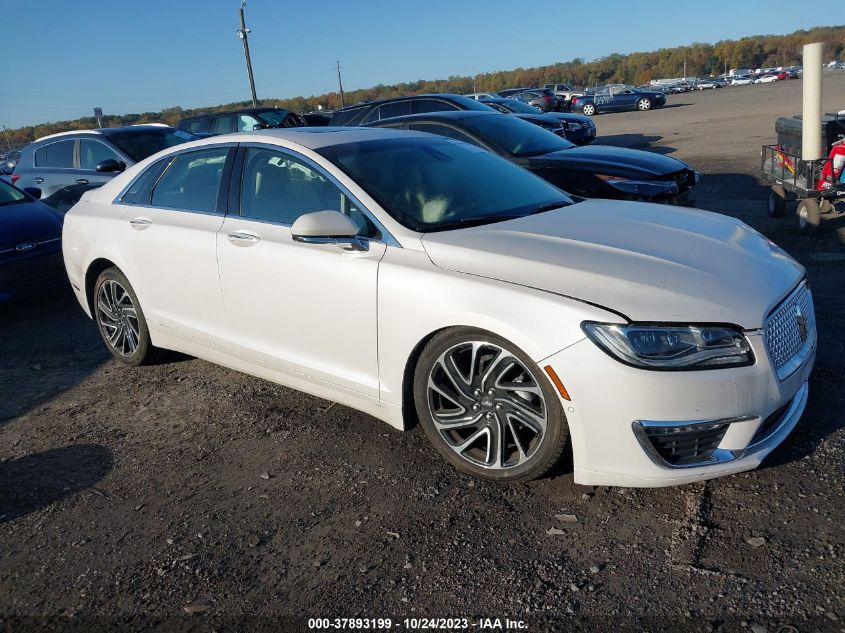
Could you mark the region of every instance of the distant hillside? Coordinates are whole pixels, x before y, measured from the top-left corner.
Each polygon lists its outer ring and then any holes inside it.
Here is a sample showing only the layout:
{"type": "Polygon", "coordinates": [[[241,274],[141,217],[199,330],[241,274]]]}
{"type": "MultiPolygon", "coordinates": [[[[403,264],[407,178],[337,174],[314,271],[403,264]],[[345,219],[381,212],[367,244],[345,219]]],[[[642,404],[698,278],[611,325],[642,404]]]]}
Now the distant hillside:
{"type": "MultiPolygon", "coordinates": [[[[475,88],[479,91],[496,91],[510,87],[537,86],[549,83],[567,82],[582,86],[617,82],[621,83],[642,84],[654,78],[682,76],[685,60],[688,76],[704,76],[721,74],[725,68],[743,67],[750,68],[787,66],[801,63],[802,45],[821,40],[825,46],[824,60],[845,60],[845,26],[831,26],[797,31],[788,35],[759,35],[709,44],[701,43],[643,53],[614,54],[589,62],[579,59],[533,68],[486,73],[475,76],[475,88]]],[[[417,81],[386,86],[380,85],[344,93],[346,104],[410,94],[433,92],[468,93],[473,91],[473,77],[452,76],[447,79],[417,81]]],[[[246,101],[193,109],[174,107],[157,112],[105,116],[102,125],[116,126],[150,122],[162,122],[174,125],[183,117],[198,113],[219,111],[252,105],[246,101]]],[[[9,130],[11,143],[24,143],[55,132],[96,127],[96,118],[84,117],[77,120],[48,123],[9,130]]],[[[341,106],[338,92],[330,92],[322,95],[284,99],[263,99],[260,104],[279,106],[298,112],[310,111],[321,105],[330,109],[341,106]]]]}

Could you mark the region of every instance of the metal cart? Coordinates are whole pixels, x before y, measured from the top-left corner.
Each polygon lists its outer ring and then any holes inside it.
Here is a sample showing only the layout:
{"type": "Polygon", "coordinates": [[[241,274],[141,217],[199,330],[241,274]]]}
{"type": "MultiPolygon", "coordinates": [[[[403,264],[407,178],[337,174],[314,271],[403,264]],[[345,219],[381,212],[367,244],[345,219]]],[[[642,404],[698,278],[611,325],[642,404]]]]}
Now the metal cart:
{"type": "Polygon", "coordinates": [[[798,204],[797,211],[798,225],[801,232],[810,233],[818,229],[821,214],[833,210],[834,201],[839,198],[845,198],[845,183],[839,182],[826,183],[830,186],[819,188],[818,185],[827,166],[827,172],[832,173],[832,158],[804,161],[800,157],[783,150],[780,145],[763,145],[761,156],[761,175],[771,186],[767,201],[767,212],[770,217],[777,217],[784,214],[788,194],[792,194],[797,198],[798,204]]]}

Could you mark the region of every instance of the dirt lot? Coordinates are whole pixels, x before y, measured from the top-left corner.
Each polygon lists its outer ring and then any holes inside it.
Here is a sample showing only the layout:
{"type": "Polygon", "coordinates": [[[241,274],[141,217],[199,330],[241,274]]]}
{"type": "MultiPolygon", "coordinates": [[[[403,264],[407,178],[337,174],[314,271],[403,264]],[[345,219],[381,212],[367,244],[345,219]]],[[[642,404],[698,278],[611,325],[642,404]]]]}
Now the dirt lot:
{"type": "MultiPolygon", "coordinates": [[[[0,318],[0,630],[280,630],[304,629],[307,617],[498,617],[524,621],[530,630],[845,631],[845,536],[843,363],[845,334],[837,333],[845,307],[845,253],[842,217],[826,217],[821,238],[799,237],[790,218],[768,220],[762,209],[765,192],[756,179],[760,143],[771,140],[776,116],[800,112],[800,80],[669,97],[665,110],[597,116],[600,142],[652,149],[684,159],[706,174],[696,196],[700,206],[738,216],[779,243],[807,267],[817,306],[820,348],[806,416],[791,437],[757,471],[685,487],[654,490],[587,488],[574,485],[565,464],[551,479],[508,487],[459,477],[433,452],[419,427],[402,434],[361,413],[194,359],[180,358],[154,367],[127,369],[110,360],[93,327],[68,293],[3,308],[0,318]],[[576,514],[578,523],[559,523],[555,514],[576,514]]],[[[825,110],[845,108],[845,75],[825,81],[825,110]]]]}

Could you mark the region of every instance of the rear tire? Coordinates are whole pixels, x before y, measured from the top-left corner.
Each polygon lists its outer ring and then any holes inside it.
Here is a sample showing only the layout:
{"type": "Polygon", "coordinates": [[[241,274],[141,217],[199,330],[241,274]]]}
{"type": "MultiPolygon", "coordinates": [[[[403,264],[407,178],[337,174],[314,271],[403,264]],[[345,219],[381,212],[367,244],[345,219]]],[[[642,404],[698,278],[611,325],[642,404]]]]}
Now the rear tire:
{"type": "Polygon", "coordinates": [[[559,460],[568,441],[569,433],[560,399],[547,377],[527,355],[503,338],[482,330],[466,328],[450,328],[435,335],[425,346],[415,369],[414,382],[414,400],[420,422],[426,434],[439,453],[460,472],[490,481],[513,482],[537,478],[547,473],[559,460]]]}
{"type": "Polygon", "coordinates": [[[592,104],[585,104],[582,108],[582,113],[587,116],[592,116],[596,114],[596,107],[592,104]]]}
{"type": "Polygon", "coordinates": [[[797,209],[798,225],[801,232],[807,234],[815,233],[819,228],[821,220],[820,215],[820,207],[818,201],[812,198],[808,198],[800,201],[797,209]]]}
{"type": "Polygon", "coordinates": [[[115,266],[102,271],[95,283],[93,301],[93,316],[107,349],[116,359],[130,366],[138,366],[152,362],[160,351],[152,345],[147,324],[135,292],[125,275],[115,266]]]}
{"type": "Polygon", "coordinates": [[[643,98],[637,101],[637,109],[640,111],[647,111],[651,110],[653,105],[651,100],[647,98],[643,98]]]}
{"type": "Polygon", "coordinates": [[[770,188],[767,200],[767,210],[768,216],[773,218],[782,216],[785,212],[786,192],[781,186],[775,185],[770,188]]]}

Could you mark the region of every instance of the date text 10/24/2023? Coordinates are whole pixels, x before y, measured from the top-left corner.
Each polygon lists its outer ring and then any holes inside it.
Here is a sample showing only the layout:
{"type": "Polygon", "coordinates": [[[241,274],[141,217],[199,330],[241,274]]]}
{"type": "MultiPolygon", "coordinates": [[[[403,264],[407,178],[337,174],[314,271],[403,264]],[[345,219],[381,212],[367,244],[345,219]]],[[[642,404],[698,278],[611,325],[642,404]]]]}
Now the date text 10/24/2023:
{"type": "Polygon", "coordinates": [[[338,630],[386,630],[397,629],[414,631],[429,630],[454,631],[463,630],[498,631],[503,630],[524,631],[528,629],[528,624],[521,620],[506,618],[439,618],[415,617],[396,620],[389,618],[308,618],[308,629],[317,631],[338,630]]]}

